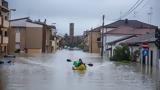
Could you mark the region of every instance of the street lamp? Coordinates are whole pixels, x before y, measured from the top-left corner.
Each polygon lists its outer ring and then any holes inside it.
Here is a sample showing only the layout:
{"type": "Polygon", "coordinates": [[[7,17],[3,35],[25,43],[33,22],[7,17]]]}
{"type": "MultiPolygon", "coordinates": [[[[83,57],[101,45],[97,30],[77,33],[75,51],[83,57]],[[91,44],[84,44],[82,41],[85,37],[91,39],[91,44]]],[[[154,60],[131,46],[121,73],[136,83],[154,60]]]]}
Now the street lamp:
{"type": "Polygon", "coordinates": [[[12,10],[14,12],[17,10],[15,9],[10,9],[9,12],[9,23],[8,36],[8,54],[10,54],[10,49],[11,45],[10,43],[11,39],[10,41],[11,37],[11,14],[12,10]]]}

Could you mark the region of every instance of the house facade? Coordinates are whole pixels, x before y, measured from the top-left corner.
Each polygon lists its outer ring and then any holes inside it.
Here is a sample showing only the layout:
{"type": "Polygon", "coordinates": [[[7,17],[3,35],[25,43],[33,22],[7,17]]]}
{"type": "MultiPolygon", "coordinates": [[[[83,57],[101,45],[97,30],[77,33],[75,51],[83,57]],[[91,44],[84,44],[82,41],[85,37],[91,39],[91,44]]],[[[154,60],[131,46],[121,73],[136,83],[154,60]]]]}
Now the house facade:
{"type": "Polygon", "coordinates": [[[8,43],[9,37],[8,39],[9,25],[9,13],[8,2],[4,0],[0,0],[0,55],[8,54],[8,43]]]}
{"type": "Polygon", "coordinates": [[[11,20],[11,40],[10,44],[11,43],[10,47],[11,53],[18,52],[16,51],[21,51],[27,53],[48,53],[52,52],[52,27],[49,26],[41,22],[34,21],[30,20],[27,16],[26,18],[22,18],[13,20],[11,20]]]}
{"type": "Polygon", "coordinates": [[[146,65],[152,66],[156,66],[160,67],[160,53],[158,49],[155,45],[155,43],[154,43],[156,39],[155,38],[155,33],[149,33],[151,34],[147,34],[132,38],[125,41],[120,42],[120,43],[124,43],[129,45],[130,49],[131,52],[133,56],[136,56],[134,57],[135,61],[136,61],[146,65]],[[146,51],[146,49],[148,53],[147,54],[146,56],[144,52],[145,51],[146,51]],[[135,55],[137,52],[138,50],[139,55],[135,55]],[[145,43],[145,48],[144,46],[145,43]]]}
{"type": "Polygon", "coordinates": [[[84,45],[84,51],[86,51],[90,53],[100,53],[101,48],[99,44],[100,40],[100,35],[101,37],[100,31],[96,29],[91,29],[93,30],[87,31],[84,33],[84,43],[83,41],[84,45]]]}
{"type": "Polygon", "coordinates": [[[104,42],[104,52],[109,58],[112,57],[114,48],[117,46],[115,45],[119,45],[119,41],[124,41],[135,36],[137,36],[149,33],[153,33],[155,30],[156,26],[155,26],[148,24],[135,20],[131,20],[125,19],[127,20],[120,20],[107,25],[105,27],[107,31],[107,33],[105,33],[104,37],[103,37],[105,41],[104,42]]]}
{"type": "Polygon", "coordinates": [[[16,52],[21,51],[27,53],[41,53],[42,51],[42,36],[43,26],[35,23],[32,23],[28,17],[24,18],[23,18],[12,20],[11,23],[11,37],[12,37],[10,41],[11,46],[10,49],[11,51],[9,52],[14,53],[16,50],[16,52]]]}

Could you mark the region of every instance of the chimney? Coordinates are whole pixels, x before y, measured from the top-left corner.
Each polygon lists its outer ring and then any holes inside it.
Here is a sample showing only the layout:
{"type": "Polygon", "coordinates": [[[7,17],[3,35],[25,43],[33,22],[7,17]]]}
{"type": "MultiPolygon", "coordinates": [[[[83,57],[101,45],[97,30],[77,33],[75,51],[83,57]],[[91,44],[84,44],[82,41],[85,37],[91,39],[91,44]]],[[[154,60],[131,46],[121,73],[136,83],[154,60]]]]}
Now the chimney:
{"type": "Polygon", "coordinates": [[[125,24],[128,24],[128,19],[125,19],[125,24]]]}
{"type": "Polygon", "coordinates": [[[44,22],[46,25],[46,18],[44,22]]]}
{"type": "Polygon", "coordinates": [[[41,22],[39,18],[38,21],[39,22],[41,22]]]}

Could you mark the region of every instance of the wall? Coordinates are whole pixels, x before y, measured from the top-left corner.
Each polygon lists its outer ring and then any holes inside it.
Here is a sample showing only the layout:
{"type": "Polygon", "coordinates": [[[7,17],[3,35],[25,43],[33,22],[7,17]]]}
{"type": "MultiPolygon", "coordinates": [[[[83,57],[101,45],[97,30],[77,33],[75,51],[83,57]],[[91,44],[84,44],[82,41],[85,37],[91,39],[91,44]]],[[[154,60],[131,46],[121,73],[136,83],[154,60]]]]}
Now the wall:
{"type": "MultiPolygon", "coordinates": [[[[157,56],[158,55],[157,52],[158,52],[158,50],[154,43],[149,44],[149,49],[151,53],[151,49],[153,51],[153,66],[156,66],[157,65],[158,56],[157,56]]],[[[150,54],[149,54],[149,57],[150,57],[150,54]]],[[[150,58],[149,58],[150,59],[150,58]]],[[[150,60],[149,60],[150,61],[150,60]]]]}
{"type": "Polygon", "coordinates": [[[97,38],[101,37],[100,36],[100,32],[89,32],[88,35],[89,33],[88,38],[89,43],[88,41],[89,45],[89,52],[92,53],[100,53],[100,48],[98,46],[97,42],[97,38]]]}
{"type": "Polygon", "coordinates": [[[40,54],[42,51],[42,49],[29,49],[27,50],[28,54],[40,54]]]}
{"type": "Polygon", "coordinates": [[[27,49],[32,48],[40,48],[41,50],[42,46],[42,28],[40,27],[27,27],[26,30],[26,34],[25,32],[26,36],[26,48],[29,48],[27,49]]]}

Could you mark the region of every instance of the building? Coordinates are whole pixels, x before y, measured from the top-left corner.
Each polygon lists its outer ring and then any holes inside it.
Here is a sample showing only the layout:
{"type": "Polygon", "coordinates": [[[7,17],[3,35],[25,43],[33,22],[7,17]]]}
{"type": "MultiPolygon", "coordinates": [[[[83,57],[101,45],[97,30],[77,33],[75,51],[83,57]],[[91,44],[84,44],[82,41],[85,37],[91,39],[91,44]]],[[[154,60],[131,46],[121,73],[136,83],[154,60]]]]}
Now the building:
{"type": "Polygon", "coordinates": [[[122,44],[128,44],[130,48],[132,56],[136,56],[134,57],[135,61],[136,61],[146,65],[153,66],[160,66],[160,53],[158,49],[155,45],[155,43],[154,43],[156,39],[155,38],[155,33],[149,33],[151,34],[147,34],[143,35],[128,39],[128,40],[120,42],[122,44]],[[144,54],[143,52],[146,48],[148,51],[148,55],[144,56],[143,54],[144,54]],[[148,46],[144,48],[144,46],[143,48],[144,43],[148,46]],[[138,54],[140,55],[137,55],[138,54]]]}
{"type": "Polygon", "coordinates": [[[39,19],[38,21],[34,21],[34,23],[38,24],[43,26],[42,35],[42,52],[45,53],[49,53],[54,51],[57,49],[53,49],[56,47],[54,44],[58,44],[56,43],[55,43],[53,44],[53,43],[55,39],[55,42],[56,42],[56,39],[53,37],[56,37],[56,32],[57,34],[56,27],[52,25],[48,25],[46,24],[46,20],[43,22],[42,23],[39,19]]]}
{"type": "Polygon", "coordinates": [[[46,24],[45,22],[36,21],[32,21],[32,20],[28,18],[30,17],[25,17],[27,18],[23,18],[11,20],[11,38],[12,36],[11,40],[10,45],[11,43],[10,52],[12,53],[21,51],[27,53],[48,53],[52,52],[52,41],[53,39],[52,32],[53,34],[52,29],[55,29],[55,27],[47,25],[46,24]]]}
{"type": "Polygon", "coordinates": [[[103,29],[102,26],[96,28],[91,30],[84,33],[84,45],[85,50],[90,51],[88,52],[100,53],[102,45],[103,45],[104,48],[103,49],[103,53],[109,57],[112,57],[113,53],[114,47],[119,44],[120,41],[124,41],[125,40],[136,36],[145,34],[149,33],[153,33],[157,27],[157,26],[152,25],[145,23],[142,22],[137,20],[130,20],[127,19],[123,20],[119,20],[109,24],[105,25],[103,29]],[[102,43],[101,38],[102,40],[102,30],[104,30],[103,33],[103,44],[102,43]],[[94,49],[96,50],[93,50],[94,49]]]}
{"type": "Polygon", "coordinates": [[[84,38],[84,42],[83,40],[84,46],[84,51],[86,51],[90,53],[100,53],[101,45],[99,45],[100,39],[101,36],[99,35],[101,35],[99,30],[97,29],[99,28],[94,28],[96,29],[92,29],[89,31],[85,31],[83,36],[84,38]]]}
{"type": "Polygon", "coordinates": [[[4,0],[0,0],[0,55],[8,54],[8,42],[9,36],[8,38],[9,26],[9,15],[8,2],[4,0]]]}
{"type": "Polygon", "coordinates": [[[70,23],[69,30],[69,34],[70,42],[69,42],[71,47],[73,47],[74,34],[74,23],[70,23]]]}
{"type": "Polygon", "coordinates": [[[132,37],[146,34],[155,32],[155,28],[157,28],[157,26],[152,25],[148,24],[135,20],[130,20],[127,19],[123,20],[119,20],[110,24],[106,25],[105,28],[107,31],[104,36],[103,39],[104,37],[104,44],[103,42],[104,48],[104,50],[103,50],[108,57],[112,57],[114,48],[119,44],[119,41],[123,41],[127,39],[132,38],[132,37]]]}

